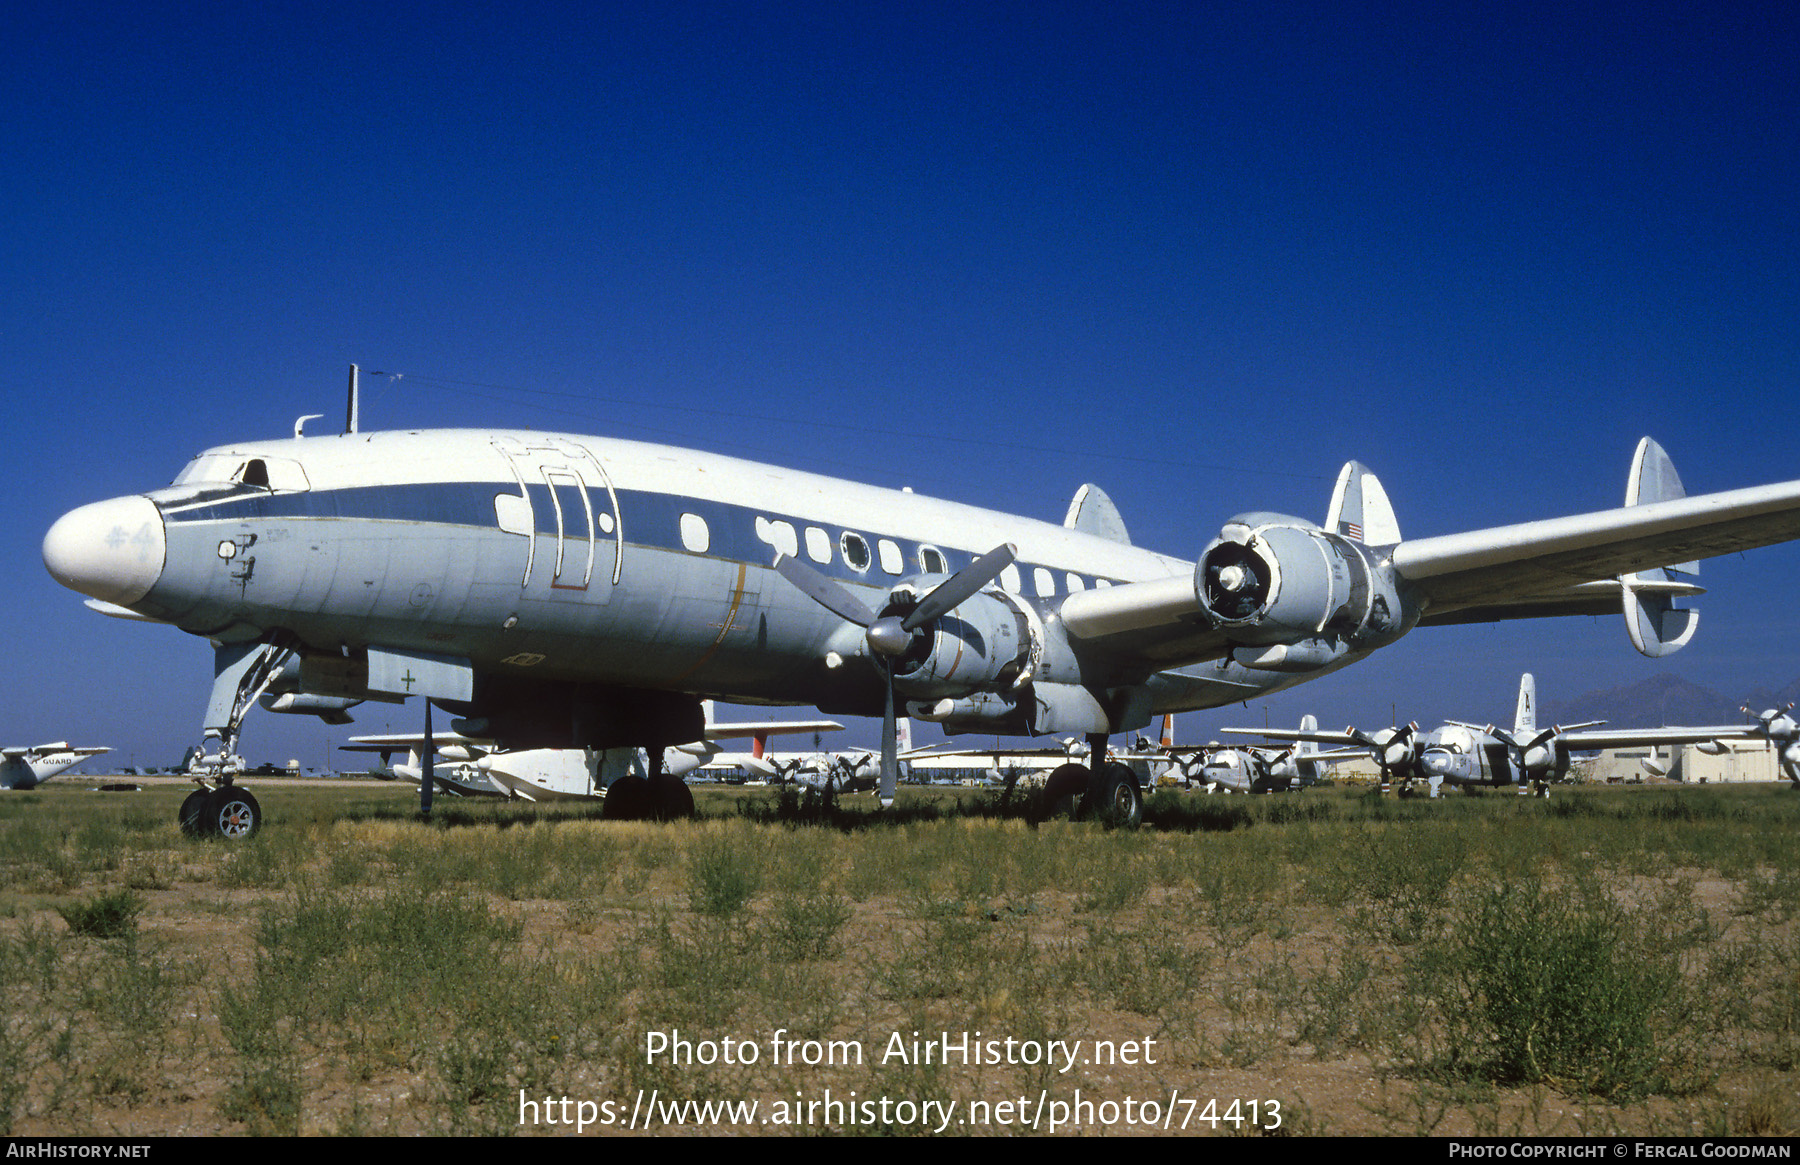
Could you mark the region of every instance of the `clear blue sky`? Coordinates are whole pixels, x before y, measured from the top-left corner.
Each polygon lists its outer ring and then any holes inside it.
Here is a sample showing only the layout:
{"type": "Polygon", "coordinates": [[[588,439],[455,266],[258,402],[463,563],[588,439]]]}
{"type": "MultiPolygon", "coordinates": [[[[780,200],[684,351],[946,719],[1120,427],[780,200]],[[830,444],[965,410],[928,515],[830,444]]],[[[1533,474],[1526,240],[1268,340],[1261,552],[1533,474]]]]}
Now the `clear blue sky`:
{"type": "MultiPolygon", "coordinates": [[[[286,435],[299,413],[339,415],[346,364],[407,374],[371,387],[363,427],[522,426],[665,440],[941,494],[1055,520],[1084,480],[1109,490],[1139,543],[1193,557],[1231,514],[1254,507],[1321,518],[1338,465],[1356,456],[1381,475],[1410,536],[1616,506],[1636,438],[1657,435],[1693,493],[1800,477],[1793,427],[1799,379],[1800,19],[1776,5],[1476,5],[684,4],[24,4],[0,14],[3,275],[0,308],[9,473],[0,558],[0,740],[114,744],[122,762],[171,762],[196,735],[211,671],[208,646],[174,631],[93,616],[41,568],[42,533],[67,508],[164,484],[196,450],[232,439],[286,435]]],[[[1520,670],[1535,671],[1545,700],[1671,671],[1729,693],[1800,675],[1799,547],[1708,562],[1698,640],[1664,664],[1635,655],[1617,618],[1420,631],[1370,661],[1267,702],[1274,723],[1314,710],[1327,723],[1507,717],[1520,670]]],[[[245,731],[250,758],[320,760],[345,731],[258,712],[245,731]]],[[[1184,718],[1185,737],[1266,713],[1262,704],[1184,718]]],[[[378,710],[360,729],[411,728],[416,713],[378,710]]]]}

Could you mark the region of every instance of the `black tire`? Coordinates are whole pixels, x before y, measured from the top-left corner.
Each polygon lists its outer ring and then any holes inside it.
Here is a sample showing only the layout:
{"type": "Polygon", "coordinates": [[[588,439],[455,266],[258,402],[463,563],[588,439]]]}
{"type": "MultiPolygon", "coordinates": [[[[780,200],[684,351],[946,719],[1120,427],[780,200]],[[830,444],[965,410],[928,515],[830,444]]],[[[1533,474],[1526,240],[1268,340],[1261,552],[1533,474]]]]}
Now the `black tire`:
{"type": "Polygon", "coordinates": [[[1142,795],[1134,773],[1128,766],[1115,762],[1106,765],[1102,772],[1097,797],[1087,808],[1090,815],[1110,824],[1126,828],[1136,828],[1142,822],[1142,795]]]}
{"type": "MultiPolygon", "coordinates": [[[[688,820],[696,816],[695,803],[691,792],[686,783],[678,778],[665,776],[653,781],[646,782],[647,787],[649,816],[658,821],[688,820]]],[[[825,797],[831,797],[829,785],[825,797]]]]}
{"type": "Polygon", "coordinates": [[[260,806],[250,792],[233,786],[227,786],[213,791],[209,797],[205,815],[209,833],[230,841],[242,841],[254,836],[260,829],[262,822],[260,806]]]}
{"type": "Polygon", "coordinates": [[[1051,771],[1039,796],[1038,807],[1040,816],[1045,819],[1060,817],[1072,818],[1077,816],[1088,787],[1091,774],[1087,767],[1079,764],[1067,763],[1051,771]]]}
{"type": "Polygon", "coordinates": [[[618,778],[608,787],[601,809],[602,819],[625,821],[643,819],[648,816],[651,805],[651,793],[647,778],[633,774],[618,778]]]}
{"type": "Polygon", "coordinates": [[[191,792],[184,800],[178,812],[178,821],[183,834],[189,837],[207,837],[212,831],[213,820],[207,810],[212,791],[202,788],[191,792]]]}

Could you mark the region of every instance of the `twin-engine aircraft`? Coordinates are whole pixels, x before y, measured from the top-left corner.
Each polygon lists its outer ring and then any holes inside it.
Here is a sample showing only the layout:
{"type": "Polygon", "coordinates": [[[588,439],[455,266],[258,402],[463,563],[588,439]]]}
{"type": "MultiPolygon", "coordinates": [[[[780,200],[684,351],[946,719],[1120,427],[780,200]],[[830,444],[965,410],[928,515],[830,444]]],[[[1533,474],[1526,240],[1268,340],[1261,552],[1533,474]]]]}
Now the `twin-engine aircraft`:
{"type": "MultiPolygon", "coordinates": [[[[436,788],[453,795],[506,797],[534,801],[580,800],[605,801],[609,789],[622,779],[645,779],[649,761],[643,749],[500,749],[491,742],[451,735],[435,737],[430,746],[443,761],[432,768],[436,788]]],[[[681,779],[707,765],[724,764],[761,765],[769,739],[779,736],[840,730],[844,725],[832,720],[715,722],[710,700],[703,704],[705,723],[701,739],[663,749],[663,773],[681,779]],[[746,754],[724,752],[721,740],[752,739],[753,752],[746,754]]],[[[384,768],[395,753],[407,752],[406,762],[386,768],[394,776],[417,784],[424,770],[422,753],[427,743],[420,733],[353,737],[343,751],[380,754],[384,768]]],[[[619,799],[611,801],[616,813],[619,799]]]]}
{"type": "Polygon", "coordinates": [[[344,435],[224,444],[196,456],[169,486],[80,507],[54,523],[42,545],[49,572],[105,614],[172,624],[215,643],[215,681],[203,725],[207,769],[229,803],[209,808],[240,822],[249,796],[230,791],[241,719],[261,696],[276,710],[333,716],[362,700],[428,700],[454,713],[457,732],[515,748],[647,748],[653,770],[637,793],[653,809],[685,794],[661,769],[662,748],[702,735],[701,699],[814,706],[824,713],[883,717],[880,794],[894,796],[899,709],[954,733],[1083,736],[1093,741],[1089,804],[1133,816],[1141,791],[1128,767],[1105,764],[1107,737],[1143,728],[1157,714],[1226,705],[1327,674],[1397,640],[1417,625],[1622,610],[1638,650],[1663,655],[1691,638],[1698,616],[1674,602],[1701,589],[1664,567],[1800,536],[1800,481],[1687,498],[1665,453],[1648,439],[1638,449],[1622,509],[1405,541],[1380,482],[1354,461],[1340,475],[1325,524],[1269,512],[1238,514],[1191,561],[1132,545],[1118,511],[1097,487],[1082,487],[1060,526],[933,498],[662,445],[521,431],[355,432],[344,435]]]}
{"type": "Polygon", "coordinates": [[[1770,734],[1765,721],[1758,725],[1677,726],[1636,729],[1603,729],[1597,721],[1539,729],[1536,716],[1537,690],[1532,673],[1521,677],[1512,729],[1454,721],[1422,734],[1415,723],[1370,734],[1348,727],[1343,733],[1229,728],[1223,731],[1244,735],[1366,748],[1382,771],[1384,781],[1398,780],[1403,790],[1415,780],[1425,781],[1433,798],[1444,784],[1466,789],[1473,787],[1514,787],[1521,794],[1548,795],[1548,786],[1569,773],[1572,753],[1645,745],[1697,744],[1702,750],[1723,751],[1722,741],[1756,739],[1770,734]]]}
{"type": "Polygon", "coordinates": [[[73,748],[64,741],[31,746],[6,747],[0,750],[0,789],[31,789],[92,756],[111,752],[108,747],[91,747],[73,748]]]}
{"type": "Polygon", "coordinates": [[[1321,767],[1350,755],[1338,752],[1324,753],[1317,747],[1317,719],[1310,714],[1302,717],[1299,732],[1283,733],[1273,730],[1266,736],[1294,741],[1286,748],[1204,746],[1189,748],[1164,747],[1185,785],[1203,787],[1208,794],[1220,792],[1259,793],[1285,792],[1313,785],[1321,778],[1321,767]]]}

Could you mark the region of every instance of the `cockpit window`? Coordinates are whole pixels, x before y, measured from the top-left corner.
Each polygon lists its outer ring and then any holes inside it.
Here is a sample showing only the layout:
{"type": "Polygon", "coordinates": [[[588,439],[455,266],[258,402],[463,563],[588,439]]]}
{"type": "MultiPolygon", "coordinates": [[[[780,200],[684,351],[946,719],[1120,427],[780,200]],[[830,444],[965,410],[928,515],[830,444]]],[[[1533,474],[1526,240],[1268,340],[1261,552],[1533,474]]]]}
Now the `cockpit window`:
{"type": "Polygon", "coordinates": [[[210,482],[226,483],[232,480],[233,471],[241,463],[239,459],[219,456],[210,456],[202,454],[192,459],[175,478],[172,484],[181,485],[210,482]]]}
{"type": "Polygon", "coordinates": [[[202,454],[191,460],[171,484],[178,486],[223,485],[241,485],[281,492],[294,492],[310,490],[310,483],[300,463],[289,459],[269,457],[246,457],[240,454],[202,454]]]}

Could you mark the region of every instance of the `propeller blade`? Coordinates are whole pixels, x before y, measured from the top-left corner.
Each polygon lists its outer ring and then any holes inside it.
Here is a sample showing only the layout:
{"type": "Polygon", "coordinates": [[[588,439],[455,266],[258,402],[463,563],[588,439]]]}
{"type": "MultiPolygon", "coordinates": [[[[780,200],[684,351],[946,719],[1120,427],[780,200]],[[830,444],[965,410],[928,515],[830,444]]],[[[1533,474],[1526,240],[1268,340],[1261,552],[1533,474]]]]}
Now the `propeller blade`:
{"type": "Polygon", "coordinates": [[[775,562],[775,570],[798,589],[819,604],[850,623],[866,628],[873,624],[877,617],[861,600],[840,585],[793,557],[784,555],[775,562]]]}
{"type": "Polygon", "coordinates": [[[957,606],[997,578],[1015,559],[1016,547],[1008,542],[994,549],[951,577],[927,594],[920,603],[902,622],[902,628],[909,634],[957,606]]]}
{"type": "Polygon", "coordinates": [[[887,675],[879,781],[879,798],[883,808],[890,808],[894,802],[897,786],[897,722],[894,678],[891,669],[887,675]]]}

